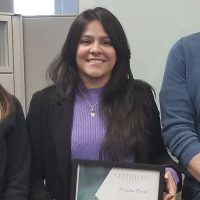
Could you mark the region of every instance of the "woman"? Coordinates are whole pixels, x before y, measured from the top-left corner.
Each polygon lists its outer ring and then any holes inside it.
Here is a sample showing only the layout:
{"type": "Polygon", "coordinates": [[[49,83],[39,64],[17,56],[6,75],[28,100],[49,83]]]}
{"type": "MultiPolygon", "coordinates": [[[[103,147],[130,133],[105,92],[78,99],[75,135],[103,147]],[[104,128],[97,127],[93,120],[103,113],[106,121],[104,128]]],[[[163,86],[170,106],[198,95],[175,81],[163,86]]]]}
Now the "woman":
{"type": "Polygon", "coordinates": [[[0,200],[9,200],[13,199],[18,200],[26,200],[28,196],[28,186],[30,162],[30,152],[28,138],[24,116],[21,105],[18,100],[6,92],[0,84],[0,200]]]}
{"type": "MultiPolygon", "coordinates": [[[[32,163],[30,199],[51,199],[64,200],[69,199],[71,167],[71,159],[109,160],[120,162],[132,162],[162,164],[167,164],[171,165],[173,163],[168,155],[161,138],[159,114],[154,99],[151,86],[144,82],[133,79],[130,66],[130,49],[123,28],[115,16],[107,10],[102,8],[96,8],[87,10],[79,15],[72,24],[60,55],[52,63],[49,70],[50,77],[55,84],[38,92],[33,96],[27,118],[28,129],[31,139],[33,156],[32,163]]],[[[166,179],[168,194],[165,199],[175,198],[176,188],[173,178],[170,172],[175,172],[171,167],[166,172],[166,179]]]]}

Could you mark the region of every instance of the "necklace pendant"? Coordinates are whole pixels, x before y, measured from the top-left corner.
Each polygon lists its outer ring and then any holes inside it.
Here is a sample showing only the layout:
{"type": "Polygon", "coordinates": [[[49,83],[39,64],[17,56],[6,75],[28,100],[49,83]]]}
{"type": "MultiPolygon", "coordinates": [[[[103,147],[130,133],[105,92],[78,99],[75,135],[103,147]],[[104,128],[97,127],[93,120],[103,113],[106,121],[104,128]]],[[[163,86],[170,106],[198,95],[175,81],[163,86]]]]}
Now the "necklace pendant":
{"type": "Polygon", "coordinates": [[[96,115],[95,111],[93,110],[92,109],[90,113],[91,117],[95,117],[96,115]]]}

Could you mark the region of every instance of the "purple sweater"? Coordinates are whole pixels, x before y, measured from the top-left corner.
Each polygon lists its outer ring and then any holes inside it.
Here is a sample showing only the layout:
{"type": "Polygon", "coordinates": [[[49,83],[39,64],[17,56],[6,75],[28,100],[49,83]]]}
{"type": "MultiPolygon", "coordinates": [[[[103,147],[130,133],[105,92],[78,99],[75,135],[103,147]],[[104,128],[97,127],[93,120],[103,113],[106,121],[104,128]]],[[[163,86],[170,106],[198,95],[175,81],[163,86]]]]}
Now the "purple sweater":
{"type": "Polygon", "coordinates": [[[87,90],[87,93],[83,93],[83,96],[79,95],[76,95],[74,108],[73,121],[72,132],[71,145],[72,159],[82,159],[97,160],[99,159],[99,155],[100,147],[104,137],[105,133],[105,123],[104,125],[103,120],[100,116],[99,109],[99,102],[94,108],[95,113],[96,113],[95,117],[91,117],[90,112],[91,112],[91,108],[88,102],[93,106],[94,105],[98,102],[103,88],[98,88],[96,89],[91,89],[87,90]]]}

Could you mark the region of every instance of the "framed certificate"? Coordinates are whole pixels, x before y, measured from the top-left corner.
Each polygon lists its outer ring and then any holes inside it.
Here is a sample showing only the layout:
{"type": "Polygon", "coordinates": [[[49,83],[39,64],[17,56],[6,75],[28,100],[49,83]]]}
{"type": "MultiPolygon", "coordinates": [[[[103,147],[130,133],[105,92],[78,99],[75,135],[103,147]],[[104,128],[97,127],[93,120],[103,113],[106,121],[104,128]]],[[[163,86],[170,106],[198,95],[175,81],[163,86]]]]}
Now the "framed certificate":
{"type": "Polygon", "coordinates": [[[72,161],[72,174],[71,193],[70,200],[163,200],[164,182],[164,174],[165,170],[164,166],[160,165],[138,164],[126,164],[110,162],[102,161],[76,160],[72,161]]]}

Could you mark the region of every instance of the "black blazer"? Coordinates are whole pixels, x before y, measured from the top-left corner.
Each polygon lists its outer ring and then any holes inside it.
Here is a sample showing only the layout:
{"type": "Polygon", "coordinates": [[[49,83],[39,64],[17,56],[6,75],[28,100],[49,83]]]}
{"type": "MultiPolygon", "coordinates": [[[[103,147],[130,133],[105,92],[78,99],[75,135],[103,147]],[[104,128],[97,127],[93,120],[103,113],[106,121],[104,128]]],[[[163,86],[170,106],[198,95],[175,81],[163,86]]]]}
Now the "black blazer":
{"type": "Polygon", "coordinates": [[[26,200],[28,195],[29,181],[30,157],[30,149],[24,116],[21,105],[17,99],[13,97],[13,106],[14,110],[8,118],[0,122],[0,200],[26,200]]]}
{"type": "MultiPolygon", "coordinates": [[[[29,200],[45,200],[49,199],[64,200],[68,200],[70,192],[71,172],[71,133],[73,109],[74,100],[69,98],[57,100],[55,87],[51,86],[35,93],[32,98],[27,118],[27,126],[31,141],[32,151],[32,164],[30,190],[29,200]]],[[[153,135],[150,142],[151,151],[144,151],[145,147],[142,147],[140,151],[136,153],[136,162],[162,164],[167,163],[168,165],[175,164],[169,156],[161,138],[160,122],[158,110],[152,95],[148,97],[152,99],[152,112],[155,112],[155,117],[152,129],[153,135]]]]}

